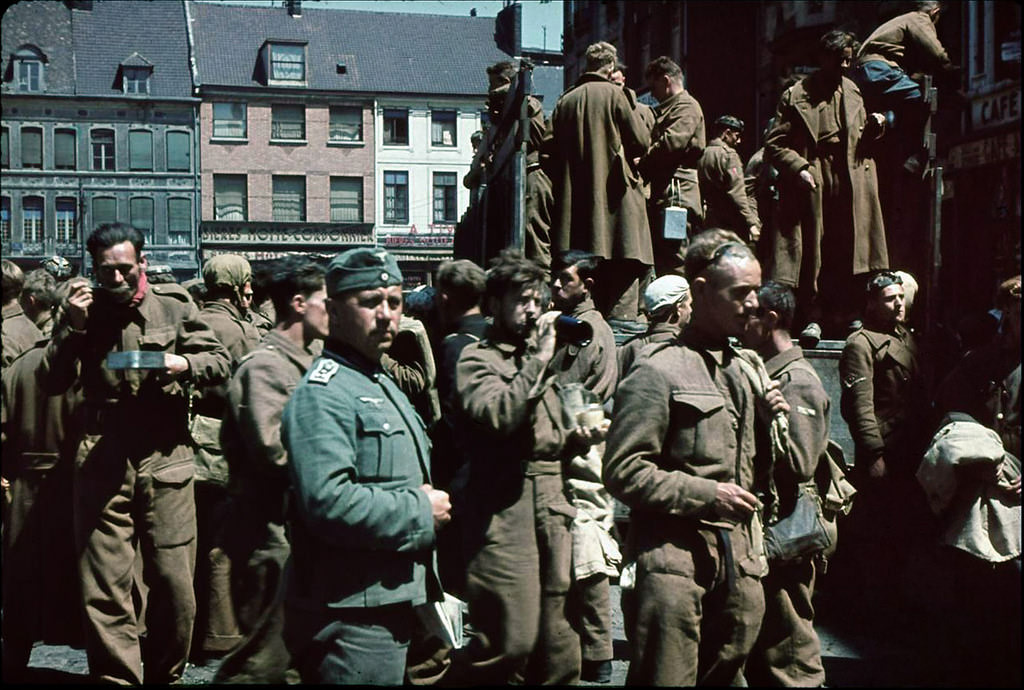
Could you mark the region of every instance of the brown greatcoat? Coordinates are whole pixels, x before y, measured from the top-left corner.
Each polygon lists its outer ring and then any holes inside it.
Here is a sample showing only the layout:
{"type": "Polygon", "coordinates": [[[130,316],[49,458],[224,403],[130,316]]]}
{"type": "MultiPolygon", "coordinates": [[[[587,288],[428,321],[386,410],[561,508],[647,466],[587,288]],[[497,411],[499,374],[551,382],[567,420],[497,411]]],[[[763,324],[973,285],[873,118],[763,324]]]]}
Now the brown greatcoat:
{"type": "Polygon", "coordinates": [[[26,316],[19,303],[15,302],[3,308],[2,315],[2,365],[7,366],[21,353],[31,348],[43,335],[34,322],[26,316]]]}
{"type": "Polygon", "coordinates": [[[823,228],[822,180],[817,142],[818,124],[818,106],[821,99],[831,98],[834,90],[816,87],[815,73],[785,91],[780,100],[774,126],[765,139],[765,160],[779,170],[780,198],[773,250],[769,255],[769,278],[796,288],[803,280],[816,281],[822,265],[822,241],[840,241],[853,235],[849,276],[888,268],[888,254],[874,162],[861,135],[867,119],[860,91],[852,81],[842,77],[842,137],[845,133],[846,169],[852,191],[852,202],[842,226],[827,228],[823,228]],[[806,190],[799,180],[799,172],[804,169],[810,170],[817,186],[814,190],[806,190]],[[827,90],[823,96],[811,95],[827,90]]]}
{"type": "Polygon", "coordinates": [[[548,170],[554,193],[551,235],[553,255],[568,249],[582,249],[607,259],[633,259],[649,266],[654,262],[641,179],[630,161],[646,152],[649,140],[647,128],[623,89],[596,73],[589,72],[582,75],[576,85],[562,95],[555,107],[545,148],[550,157],[548,170]]]}

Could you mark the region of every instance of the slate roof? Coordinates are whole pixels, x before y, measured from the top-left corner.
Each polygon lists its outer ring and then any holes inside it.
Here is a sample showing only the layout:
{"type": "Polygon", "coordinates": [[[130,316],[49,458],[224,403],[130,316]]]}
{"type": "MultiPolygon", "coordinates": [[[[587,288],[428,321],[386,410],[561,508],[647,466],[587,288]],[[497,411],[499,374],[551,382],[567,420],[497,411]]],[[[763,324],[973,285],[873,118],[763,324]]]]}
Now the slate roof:
{"type": "Polygon", "coordinates": [[[89,11],[73,10],[73,36],[75,55],[77,91],[78,95],[122,95],[118,74],[119,66],[137,52],[154,66],[150,82],[150,97],[191,97],[192,93],[188,41],[183,0],[96,0],[89,11]]]}
{"type": "Polygon", "coordinates": [[[562,65],[536,65],[533,70],[533,94],[541,99],[545,116],[550,116],[558,99],[564,90],[564,71],[562,65]]]}
{"type": "Polygon", "coordinates": [[[255,77],[259,48],[267,41],[303,41],[307,43],[307,90],[436,95],[485,95],[487,88],[486,66],[510,58],[494,45],[494,18],[334,10],[303,7],[301,17],[290,17],[286,9],[190,2],[189,6],[192,15],[199,85],[265,88],[255,77]],[[337,74],[337,62],[345,62],[346,74],[337,74]]]}

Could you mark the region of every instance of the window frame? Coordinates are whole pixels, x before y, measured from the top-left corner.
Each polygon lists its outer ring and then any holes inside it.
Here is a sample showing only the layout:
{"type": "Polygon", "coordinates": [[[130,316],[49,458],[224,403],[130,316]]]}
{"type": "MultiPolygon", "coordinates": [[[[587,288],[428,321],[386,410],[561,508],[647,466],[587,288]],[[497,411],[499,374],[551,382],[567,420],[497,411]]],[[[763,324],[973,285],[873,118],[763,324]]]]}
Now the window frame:
{"type": "Polygon", "coordinates": [[[271,105],[271,129],[270,142],[275,143],[299,144],[306,143],[306,110],[304,104],[280,104],[271,105]],[[295,137],[281,136],[281,128],[300,126],[300,136],[295,137]],[[301,112],[301,120],[297,119],[290,120],[282,117],[286,110],[296,113],[301,112]]]}
{"type": "MultiPolygon", "coordinates": [[[[364,201],[365,203],[364,191],[365,181],[363,177],[351,176],[330,176],[329,183],[329,214],[331,223],[364,223],[364,201]],[[357,183],[358,191],[355,218],[353,219],[335,218],[335,193],[345,191],[335,189],[335,182],[341,183],[342,182],[357,183]]],[[[346,209],[350,207],[338,207],[342,209],[346,209]]]]}
{"type": "Polygon", "coordinates": [[[10,169],[10,144],[11,140],[10,129],[7,125],[3,125],[0,129],[0,168],[5,169],[10,169]]]}
{"type": "Polygon", "coordinates": [[[383,223],[390,225],[409,225],[409,171],[391,170],[384,170],[383,177],[384,193],[382,197],[383,201],[383,223]],[[389,176],[401,176],[405,179],[403,184],[388,181],[389,176]],[[400,217],[396,213],[399,201],[403,201],[404,216],[400,217]],[[394,188],[394,192],[389,200],[389,187],[394,188]],[[391,201],[393,207],[389,213],[389,201],[391,201]],[[397,193],[401,190],[402,194],[397,193]]]}
{"type": "Polygon", "coordinates": [[[247,103],[235,101],[212,102],[211,115],[212,120],[211,133],[211,139],[217,140],[248,141],[247,114],[247,103]],[[228,118],[221,118],[220,121],[221,126],[228,125],[235,123],[236,128],[240,122],[241,135],[218,134],[218,117],[217,112],[219,106],[232,108],[237,107],[241,109],[241,115],[240,119],[228,118]]]}
{"type": "Polygon", "coordinates": [[[267,80],[269,85],[306,85],[308,73],[307,67],[308,63],[307,45],[302,43],[269,42],[267,53],[267,80]],[[297,78],[291,78],[280,76],[276,73],[276,67],[294,64],[296,61],[301,67],[301,76],[297,78]],[[275,52],[280,50],[282,54],[296,50],[301,54],[301,59],[297,61],[275,59],[275,52]]]}
{"type": "Polygon", "coordinates": [[[151,67],[137,66],[122,66],[122,92],[127,95],[148,95],[150,92],[150,82],[153,71],[151,67]],[[129,84],[134,85],[134,88],[129,89],[129,84]],[[139,85],[145,86],[140,90],[139,85]],[[142,78],[138,77],[142,74],[142,78]]]}
{"type": "Polygon", "coordinates": [[[0,198],[0,242],[9,242],[13,241],[12,204],[12,197],[3,194],[0,198]]]}
{"type": "Polygon", "coordinates": [[[44,55],[37,47],[25,45],[18,49],[12,57],[14,82],[14,91],[22,93],[36,93],[45,91],[46,87],[45,76],[45,68],[46,60],[44,55]]]}
{"type": "Polygon", "coordinates": [[[272,175],[271,213],[272,221],[286,223],[306,223],[308,214],[307,207],[307,186],[306,175],[272,175]],[[289,191],[278,188],[278,184],[302,181],[299,218],[289,218],[279,214],[278,203],[290,201],[283,196],[289,191]]]}
{"type": "Polygon", "coordinates": [[[409,117],[410,117],[408,108],[396,108],[384,107],[382,117],[382,146],[401,147],[406,147],[410,146],[409,117]],[[392,134],[389,124],[389,119],[393,121],[400,121],[404,122],[404,141],[389,141],[388,139],[392,134]],[[395,117],[395,113],[403,113],[401,120],[395,117]]]}
{"type": "Polygon", "coordinates": [[[54,169],[59,170],[77,170],[78,159],[77,142],[77,130],[70,128],[55,128],[53,135],[53,161],[54,169]],[[71,141],[71,145],[70,150],[72,158],[70,165],[62,165],[58,160],[58,142],[60,137],[70,135],[71,141]]]}
{"type": "Polygon", "coordinates": [[[25,169],[40,170],[44,169],[45,161],[44,155],[45,143],[45,137],[43,128],[35,125],[27,125],[20,128],[21,169],[25,169]],[[38,159],[38,165],[28,165],[26,162],[26,146],[28,139],[27,134],[38,135],[38,145],[37,149],[38,159]]]}
{"type": "MultiPolygon", "coordinates": [[[[453,149],[458,147],[458,110],[449,108],[431,109],[431,147],[447,149],[453,149]],[[436,130],[442,133],[439,141],[435,140],[435,116],[438,115],[450,116],[451,131],[452,139],[452,143],[443,143],[443,136],[444,130],[439,128],[436,130]]],[[[443,120],[437,124],[444,124],[443,120]]]]}
{"type": "MultiPolygon", "coordinates": [[[[30,195],[22,196],[22,242],[25,244],[42,244],[45,232],[45,224],[44,220],[45,212],[45,198],[42,196],[30,195]],[[38,200],[38,217],[33,216],[33,219],[39,221],[30,228],[30,227],[29,202],[34,200],[38,200]],[[29,235],[30,229],[34,234],[38,233],[37,239],[29,239],[29,235]]],[[[35,212],[37,208],[31,209],[35,212]]]]}
{"type": "Polygon", "coordinates": [[[95,128],[90,130],[91,171],[116,171],[117,167],[116,156],[116,132],[113,128],[95,128]],[[109,160],[109,167],[105,165],[97,168],[97,145],[101,146],[100,153],[100,161],[104,163],[109,160]],[[109,135],[109,141],[96,142],[97,134],[109,135]],[[109,154],[104,150],[109,144],[109,154]]]}
{"type": "Polygon", "coordinates": [[[192,244],[192,200],[187,197],[167,197],[167,244],[175,246],[188,246],[192,244]],[[172,219],[176,218],[172,211],[172,204],[177,202],[185,204],[187,208],[186,219],[187,228],[183,231],[172,226],[172,219]],[[184,236],[184,242],[175,241],[175,238],[184,236]]]}
{"type": "Polygon", "coordinates": [[[329,107],[328,136],[328,144],[335,145],[360,145],[364,144],[363,108],[357,105],[337,105],[329,107]],[[335,126],[334,117],[335,113],[340,111],[351,111],[355,113],[358,126],[358,138],[352,139],[345,139],[333,136],[333,129],[335,126]]]}
{"type": "Polygon", "coordinates": [[[90,198],[90,223],[94,228],[103,223],[109,223],[118,222],[118,200],[116,196],[101,196],[97,195],[90,198]],[[96,206],[98,202],[109,202],[113,203],[113,215],[111,219],[103,218],[97,218],[96,206]]]}
{"type": "Polygon", "coordinates": [[[192,146],[191,135],[188,131],[180,130],[168,130],[164,132],[165,165],[167,172],[191,172],[192,168],[192,146]],[[184,156],[187,161],[185,167],[172,167],[172,150],[171,146],[172,138],[176,139],[179,137],[184,137],[184,156]]]}
{"type": "Polygon", "coordinates": [[[458,222],[458,174],[450,171],[433,171],[432,178],[431,213],[432,223],[437,224],[452,225],[458,222]],[[442,202],[442,214],[448,213],[450,207],[451,216],[438,218],[438,201],[442,202]],[[438,176],[450,176],[450,184],[438,185],[438,176]],[[438,193],[442,189],[442,198],[438,200],[438,193]]]}
{"type": "Polygon", "coordinates": [[[151,196],[134,196],[129,198],[129,223],[143,234],[146,244],[150,246],[156,245],[155,216],[155,199],[151,196]],[[136,205],[147,204],[149,212],[149,227],[147,228],[139,225],[136,210],[136,205]]]}
{"type": "Polygon", "coordinates": [[[73,244],[78,242],[78,219],[79,211],[76,197],[57,196],[55,200],[55,235],[56,243],[61,244],[73,244]],[[62,213],[66,214],[67,208],[70,204],[70,227],[68,227],[66,216],[62,219],[62,213]],[[62,235],[66,232],[66,236],[62,235]]]}
{"type": "Polygon", "coordinates": [[[139,172],[150,172],[154,171],[154,134],[152,130],[136,128],[128,131],[129,170],[139,172]],[[145,135],[148,140],[148,166],[144,167],[136,167],[135,160],[137,151],[134,142],[137,135],[145,135]]]}
{"type": "MultiPolygon", "coordinates": [[[[242,222],[248,221],[248,176],[245,174],[213,174],[213,202],[214,220],[242,222]],[[218,206],[218,183],[238,182],[242,182],[241,209],[241,218],[230,218],[219,215],[218,206]]],[[[223,188],[222,193],[229,192],[223,188]]]]}

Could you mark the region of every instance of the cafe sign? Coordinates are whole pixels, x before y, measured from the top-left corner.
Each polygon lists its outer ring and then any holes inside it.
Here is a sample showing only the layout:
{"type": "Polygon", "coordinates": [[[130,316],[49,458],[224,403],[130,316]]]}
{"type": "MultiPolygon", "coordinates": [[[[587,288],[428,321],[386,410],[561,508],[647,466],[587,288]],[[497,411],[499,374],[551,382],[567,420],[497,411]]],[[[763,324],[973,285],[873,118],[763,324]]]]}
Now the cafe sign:
{"type": "Polygon", "coordinates": [[[1021,87],[1017,85],[1010,88],[1002,90],[973,99],[971,104],[972,114],[972,122],[974,129],[985,129],[1013,123],[1020,121],[1021,111],[1021,87]]]}

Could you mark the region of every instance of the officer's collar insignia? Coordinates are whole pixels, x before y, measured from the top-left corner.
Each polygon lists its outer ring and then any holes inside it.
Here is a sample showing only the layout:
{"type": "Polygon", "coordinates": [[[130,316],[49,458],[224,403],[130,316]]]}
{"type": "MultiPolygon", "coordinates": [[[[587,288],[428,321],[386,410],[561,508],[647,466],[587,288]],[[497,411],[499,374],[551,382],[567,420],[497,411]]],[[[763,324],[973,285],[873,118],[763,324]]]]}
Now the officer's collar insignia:
{"type": "Polygon", "coordinates": [[[321,359],[318,363],[315,368],[310,374],[309,381],[315,383],[324,384],[328,383],[331,379],[339,370],[340,366],[336,361],[329,359],[321,359]]]}
{"type": "Polygon", "coordinates": [[[384,402],[384,398],[375,398],[364,396],[359,396],[359,401],[367,404],[376,409],[380,409],[384,402]]]}

